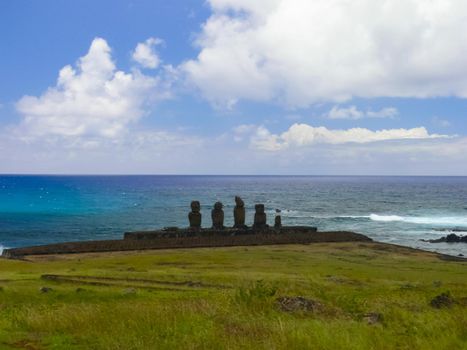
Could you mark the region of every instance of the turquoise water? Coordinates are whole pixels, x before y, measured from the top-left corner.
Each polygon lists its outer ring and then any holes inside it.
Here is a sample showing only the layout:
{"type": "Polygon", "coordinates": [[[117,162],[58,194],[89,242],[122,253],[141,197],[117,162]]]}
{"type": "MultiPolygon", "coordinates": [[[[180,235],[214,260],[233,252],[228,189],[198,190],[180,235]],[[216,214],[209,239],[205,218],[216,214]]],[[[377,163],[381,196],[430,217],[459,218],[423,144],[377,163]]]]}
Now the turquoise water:
{"type": "Polygon", "coordinates": [[[247,225],[252,223],[254,203],[265,203],[270,225],[274,220],[274,209],[282,209],[282,221],[284,225],[313,225],[322,230],[351,230],[366,234],[376,240],[433,250],[451,254],[467,254],[467,244],[432,244],[420,242],[421,238],[428,239],[441,237],[453,230],[467,231],[467,177],[337,177],[245,176],[0,176],[0,247],[16,247],[65,241],[120,238],[125,231],[161,228],[167,226],[188,226],[187,217],[190,201],[196,199],[202,202],[203,226],[210,227],[210,211],[214,202],[219,201],[224,203],[226,226],[233,223],[234,196],[239,195],[245,200],[247,211],[247,225]]]}

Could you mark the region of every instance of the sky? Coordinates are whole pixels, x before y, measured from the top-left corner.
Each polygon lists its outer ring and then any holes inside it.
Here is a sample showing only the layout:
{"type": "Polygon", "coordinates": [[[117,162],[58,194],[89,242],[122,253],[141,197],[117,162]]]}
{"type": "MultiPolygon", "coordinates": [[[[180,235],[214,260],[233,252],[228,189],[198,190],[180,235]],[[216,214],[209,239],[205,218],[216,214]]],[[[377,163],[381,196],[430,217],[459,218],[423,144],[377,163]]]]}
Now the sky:
{"type": "Polygon", "coordinates": [[[311,175],[467,175],[467,2],[460,0],[174,0],[51,1],[2,0],[0,4],[0,173],[25,174],[244,174],[311,175]]]}

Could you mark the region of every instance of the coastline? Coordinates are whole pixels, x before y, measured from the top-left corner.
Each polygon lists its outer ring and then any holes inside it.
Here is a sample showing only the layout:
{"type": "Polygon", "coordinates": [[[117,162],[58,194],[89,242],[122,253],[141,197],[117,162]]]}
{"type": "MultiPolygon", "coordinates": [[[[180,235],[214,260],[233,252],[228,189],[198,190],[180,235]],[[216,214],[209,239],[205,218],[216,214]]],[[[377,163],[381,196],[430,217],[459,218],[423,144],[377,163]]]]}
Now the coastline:
{"type": "MultiPolygon", "coordinates": [[[[4,259],[27,259],[35,257],[46,256],[54,257],[72,255],[81,256],[89,256],[95,254],[99,256],[112,255],[116,253],[135,254],[144,251],[148,252],[162,250],[167,251],[183,249],[210,248],[214,249],[219,248],[258,247],[289,245],[306,246],[313,244],[323,244],[354,243],[361,247],[365,243],[371,243],[371,249],[396,252],[412,252],[432,255],[443,261],[462,262],[467,262],[467,257],[445,254],[430,250],[391,243],[375,241],[364,235],[347,231],[335,231],[333,232],[315,232],[312,237],[308,234],[302,235],[291,235],[287,236],[274,234],[263,234],[236,236],[221,236],[221,240],[214,239],[212,235],[205,236],[204,240],[199,237],[187,237],[183,238],[177,237],[161,237],[157,239],[134,239],[108,240],[98,241],[94,240],[77,242],[67,242],[18,248],[4,249],[0,257],[4,259]]],[[[161,231],[147,231],[146,234],[161,231]]]]}
{"type": "Polygon", "coordinates": [[[342,177],[234,176],[142,176],[122,177],[108,176],[65,177],[56,176],[0,177],[1,189],[0,222],[0,244],[12,248],[60,242],[112,239],[119,239],[122,232],[133,230],[145,230],[167,226],[186,226],[190,202],[194,198],[200,201],[204,227],[210,225],[210,213],[214,201],[220,201],[225,204],[225,226],[233,226],[234,195],[241,194],[245,203],[246,225],[253,225],[254,203],[266,203],[265,211],[268,217],[268,223],[272,226],[276,208],[281,210],[283,224],[295,226],[306,225],[316,226],[322,231],[350,231],[362,233],[378,241],[393,243],[431,250],[450,255],[467,254],[465,246],[443,244],[433,245],[419,241],[419,239],[437,239],[452,230],[467,229],[465,202],[467,178],[407,177],[342,177]],[[443,193],[442,198],[436,193],[443,193]]]}

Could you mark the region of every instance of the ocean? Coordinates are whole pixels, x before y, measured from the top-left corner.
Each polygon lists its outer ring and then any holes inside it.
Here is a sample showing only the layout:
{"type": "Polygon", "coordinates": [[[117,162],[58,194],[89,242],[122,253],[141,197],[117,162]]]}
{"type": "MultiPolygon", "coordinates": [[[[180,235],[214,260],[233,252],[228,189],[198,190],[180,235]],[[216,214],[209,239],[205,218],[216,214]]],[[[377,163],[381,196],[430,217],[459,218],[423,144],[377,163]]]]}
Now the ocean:
{"type": "Polygon", "coordinates": [[[247,224],[252,225],[255,203],[265,203],[269,225],[274,223],[275,208],[281,210],[283,225],[312,225],[321,230],[349,230],[365,234],[377,241],[387,242],[455,255],[467,255],[467,244],[430,244],[419,240],[439,238],[453,231],[459,234],[467,234],[467,177],[378,177],[338,176],[27,176],[5,175],[0,177],[0,249],[69,241],[121,238],[125,231],[155,229],[171,226],[187,227],[191,200],[201,201],[204,228],[211,225],[210,212],[215,202],[220,200],[224,205],[226,227],[233,224],[234,195],[240,195],[246,203],[247,224]]]}

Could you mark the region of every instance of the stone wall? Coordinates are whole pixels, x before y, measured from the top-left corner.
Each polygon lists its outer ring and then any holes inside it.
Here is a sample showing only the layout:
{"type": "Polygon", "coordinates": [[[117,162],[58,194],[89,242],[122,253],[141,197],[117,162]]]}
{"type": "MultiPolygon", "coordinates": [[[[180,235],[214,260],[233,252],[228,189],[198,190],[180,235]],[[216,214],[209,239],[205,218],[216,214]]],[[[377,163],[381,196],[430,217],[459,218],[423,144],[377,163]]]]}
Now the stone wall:
{"type": "Polygon", "coordinates": [[[18,258],[29,255],[63,254],[138,250],[159,249],[214,247],[245,246],[289,244],[304,244],[322,242],[340,242],[363,241],[371,241],[371,239],[363,235],[351,232],[345,232],[341,231],[335,232],[308,232],[303,228],[295,228],[294,231],[290,230],[287,234],[270,231],[266,233],[227,235],[204,235],[177,237],[157,237],[150,239],[143,239],[134,237],[121,240],[89,241],[61,243],[30,247],[7,249],[3,251],[3,256],[9,258],[18,258]]]}
{"type": "Polygon", "coordinates": [[[171,237],[175,238],[180,237],[203,236],[229,236],[246,235],[269,234],[284,234],[286,235],[299,233],[310,234],[317,232],[317,228],[308,226],[286,226],[279,228],[266,228],[262,229],[244,228],[227,228],[220,230],[209,228],[204,228],[196,230],[190,229],[182,229],[174,227],[161,230],[126,232],[124,235],[124,239],[152,239],[162,237],[171,237]]]}

